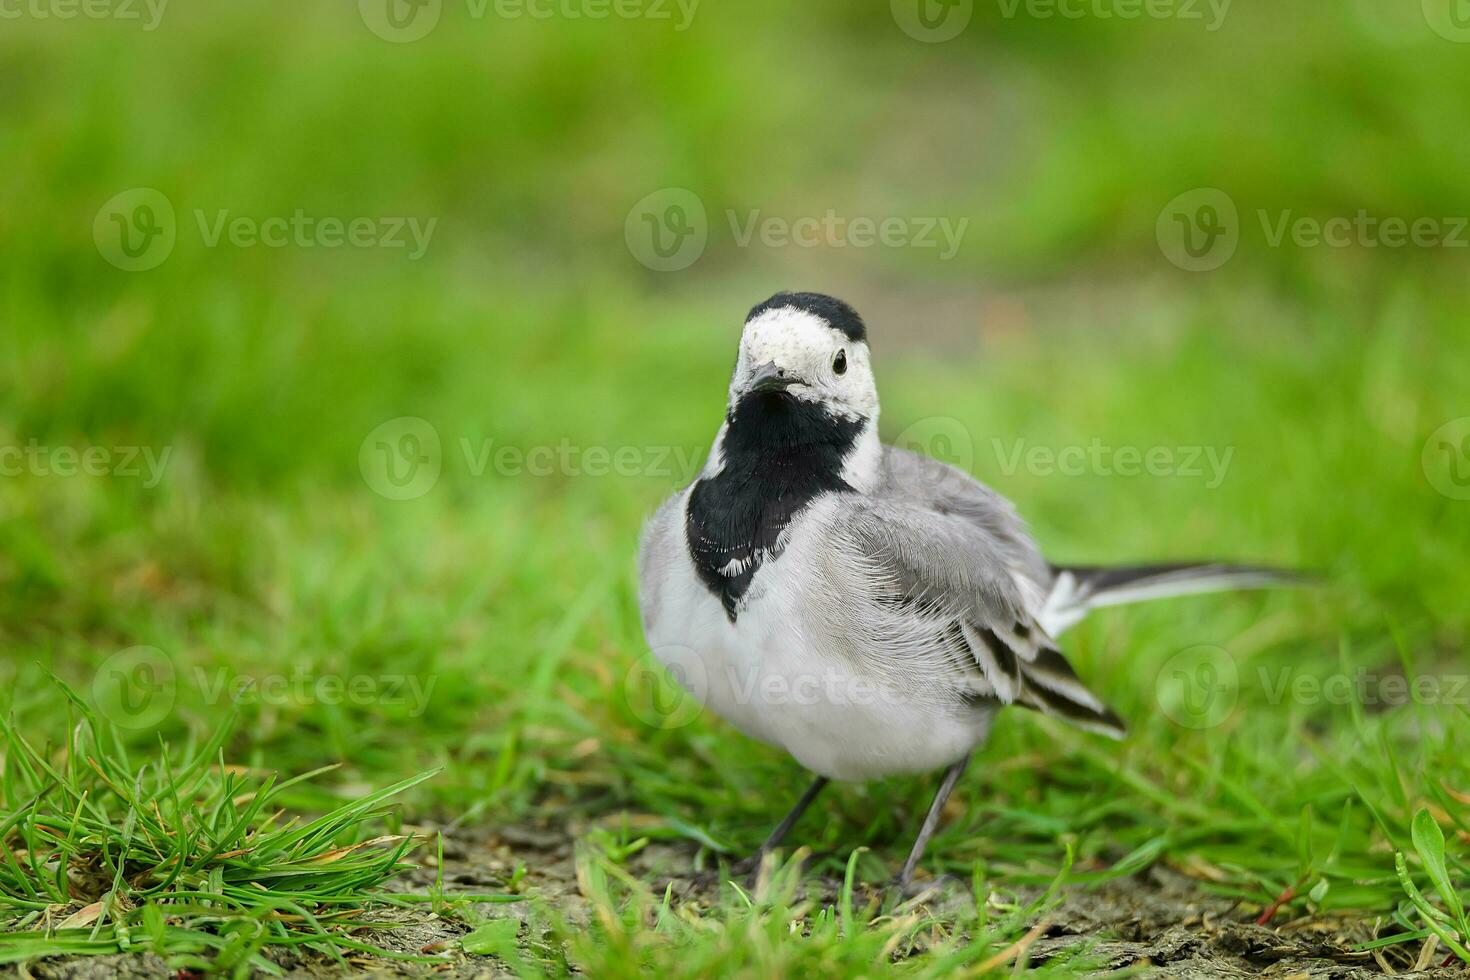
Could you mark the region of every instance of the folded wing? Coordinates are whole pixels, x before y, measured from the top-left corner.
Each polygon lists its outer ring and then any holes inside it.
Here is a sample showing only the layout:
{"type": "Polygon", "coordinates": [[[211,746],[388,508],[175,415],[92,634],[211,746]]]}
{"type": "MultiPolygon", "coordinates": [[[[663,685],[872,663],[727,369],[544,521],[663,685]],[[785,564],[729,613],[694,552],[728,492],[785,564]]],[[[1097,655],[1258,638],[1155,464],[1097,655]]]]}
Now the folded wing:
{"type": "Polygon", "coordinates": [[[870,497],[842,510],[832,560],[847,565],[858,594],[849,605],[863,621],[849,625],[848,634],[859,636],[870,661],[887,661],[890,673],[913,672],[949,685],[961,696],[1021,705],[1114,738],[1125,734],[1124,722],[1082,683],[1060,650],[1041,627],[1035,607],[1044,595],[1029,586],[1028,569],[1017,565],[1017,543],[998,541],[995,529],[1000,520],[977,520],[972,507],[945,507],[911,494],[889,493],[870,497]]]}

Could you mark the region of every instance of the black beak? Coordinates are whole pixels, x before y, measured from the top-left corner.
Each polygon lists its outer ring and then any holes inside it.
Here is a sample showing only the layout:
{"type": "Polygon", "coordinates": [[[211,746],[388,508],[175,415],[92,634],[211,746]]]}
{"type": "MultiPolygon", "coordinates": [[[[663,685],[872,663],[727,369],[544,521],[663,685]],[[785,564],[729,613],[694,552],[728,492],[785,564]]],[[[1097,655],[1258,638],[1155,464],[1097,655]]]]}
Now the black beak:
{"type": "Polygon", "coordinates": [[[748,390],[752,392],[765,393],[783,391],[791,385],[797,383],[797,379],[770,361],[756,367],[751,376],[748,383],[748,390]]]}

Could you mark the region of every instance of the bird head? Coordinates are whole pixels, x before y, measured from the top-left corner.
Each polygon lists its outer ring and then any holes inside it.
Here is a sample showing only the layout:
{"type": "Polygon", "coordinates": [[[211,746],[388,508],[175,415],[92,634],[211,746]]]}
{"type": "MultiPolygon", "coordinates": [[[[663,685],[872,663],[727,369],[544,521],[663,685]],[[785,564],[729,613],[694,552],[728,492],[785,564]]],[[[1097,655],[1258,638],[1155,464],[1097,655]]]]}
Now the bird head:
{"type": "Polygon", "coordinates": [[[846,302],[822,294],[781,292],[753,308],[746,319],[729,394],[731,415],[745,400],[793,400],[817,405],[833,416],[876,423],[879,407],[863,320],[846,302]]]}

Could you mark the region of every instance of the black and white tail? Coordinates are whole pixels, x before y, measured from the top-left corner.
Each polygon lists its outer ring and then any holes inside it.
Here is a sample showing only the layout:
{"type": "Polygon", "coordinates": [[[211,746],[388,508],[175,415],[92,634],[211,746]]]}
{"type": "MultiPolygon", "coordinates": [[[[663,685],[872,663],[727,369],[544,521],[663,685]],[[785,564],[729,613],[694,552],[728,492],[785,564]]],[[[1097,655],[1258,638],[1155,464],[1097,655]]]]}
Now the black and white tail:
{"type": "Polygon", "coordinates": [[[1262,566],[1233,565],[1215,562],[1197,562],[1116,567],[1056,566],[1052,587],[1038,619],[1048,635],[1056,636],[1079,621],[1093,608],[1176,596],[1219,591],[1302,585],[1310,578],[1300,573],[1262,566]]]}

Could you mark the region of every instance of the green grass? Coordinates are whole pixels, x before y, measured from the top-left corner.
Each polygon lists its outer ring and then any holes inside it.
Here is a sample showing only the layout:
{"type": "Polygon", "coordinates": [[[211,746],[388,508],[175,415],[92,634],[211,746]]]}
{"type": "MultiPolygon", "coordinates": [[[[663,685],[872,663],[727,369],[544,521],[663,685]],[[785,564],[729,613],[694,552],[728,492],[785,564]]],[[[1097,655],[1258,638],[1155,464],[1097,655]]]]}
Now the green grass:
{"type": "MultiPolygon", "coordinates": [[[[865,905],[855,897],[854,880],[861,849],[848,859],[837,901],[824,907],[797,898],[804,867],[799,857],[784,866],[769,861],[750,891],[732,882],[733,896],[716,917],[671,905],[667,892],[660,901],[645,885],[603,857],[588,857],[579,864],[579,878],[596,914],[596,930],[571,941],[573,954],[590,975],[617,977],[647,976],[702,977],[714,974],[760,975],[863,974],[896,958],[916,964],[918,976],[982,975],[1026,964],[1027,953],[1067,877],[1065,866],[1047,889],[1030,901],[1013,904],[998,903],[994,916],[976,881],[977,914],[939,921],[909,902],[880,914],[876,902],[865,905]]],[[[1099,966],[1082,955],[1057,957],[1035,971],[1040,975],[1065,975],[1071,969],[1099,966]]]]}
{"type": "Polygon", "coordinates": [[[17,20],[0,37],[0,143],[11,175],[0,190],[0,445],[169,451],[162,480],[30,472],[0,478],[0,689],[7,720],[0,797],[0,957],[155,948],[181,967],[260,968],[292,943],[349,957],[383,937],[351,933],[345,912],[413,902],[470,933],[426,960],[495,954],[520,972],[669,973],[991,969],[1064,896],[1165,865],[1259,914],[1372,924],[1412,960],[1431,931],[1463,946],[1470,877],[1470,725],[1465,678],[1470,503],[1439,493],[1421,463],[1431,432],[1470,413],[1463,257],[1453,250],[1271,247],[1254,213],[1467,215],[1464,50],[1408,23],[1287,4],[1279,13],[1239,8],[1217,35],[1178,24],[1007,20],[979,4],[973,28],[946,46],[913,43],[881,8],[769,3],[704,7],[688,33],[639,24],[462,21],[456,7],[424,43],[391,46],[367,34],[352,12],[172,9],[151,35],[111,23],[17,20]],[[632,561],[640,521],[688,475],[715,433],[743,310],[781,287],[830,289],[869,315],[888,437],[939,430],[976,475],[1015,500],[1054,561],[1099,562],[1217,556],[1314,568],[1326,583],[1314,590],[1191,599],[1103,612],[1064,638],[1078,669],[1133,726],[1119,746],[1016,712],[1003,716],[930,848],[926,868],[977,882],[974,915],[800,898],[796,878],[881,882],[901,862],[936,780],[916,778],[831,788],[792,836],[811,854],[709,907],[666,900],[639,841],[681,843],[678,862],[707,866],[752,850],[805,785],[797,765],[703,714],[675,727],[648,724],[632,561]],[[408,833],[401,825],[448,824],[451,840],[540,824],[578,836],[579,895],[536,898],[537,865],[493,888],[530,902],[479,907],[429,889],[406,899],[400,865],[431,863],[433,844],[363,847],[298,880],[246,883],[364,840],[408,833]],[[925,251],[739,248],[722,213],[819,214],[969,216],[972,229],[953,262],[925,251]],[[386,250],[206,248],[193,228],[193,208],[237,214],[416,215],[440,219],[422,260],[386,250]],[[623,245],[632,202],[666,185],[694,188],[713,214],[708,252],[686,273],[650,273],[623,245]],[[1161,256],[1153,231],[1163,203],[1197,185],[1227,189],[1242,211],[1239,253],[1217,272],[1187,274],[1161,256]],[[129,274],[104,263],[90,236],[101,203],[139,185],[161,189],[180,213],[179,244],[158,269],[129,274]],[[1230,456],[1222,478],[1048,472],[1007,462],[1023,446],[1205,447],[1230,456]],[[399,502],[373,492],[358,467],[368,433],[403,415],[427,419],[442,441],[442,475],[429,493],[399,502]],[[1177,655],[1203,646],[1236,671],[1233,707],[1202,728],[1178,724],[1177,655]],[[1340,703],[1290,685],[1357,675],[1440,679],[1435,704],[1340,703]],[[495,450],[631,450],[631,472],[602,473],[588,458],[542,476],[494,464],[495,450]],[[53,927],[109,894],[96,919],[73,935],[53,927]]]}
{"type": "Polygon", "coordinates": [[[37,747],[6,725],[4,864],[0,869],[0,904],[11,927],[0,946],[0,962],[14,963],[50,956],[152,951],[179,968],[213,969],[245,975],[258,970],[282,972],[260,953],[265,946],[306,947],[347,964],[343,953],[368,952],[380,956],[412,959],[355,938],[356,918],[368,904],[399,901],[377,887],[405,867],[404,859],[418,843],[412,834],[385,834],[365,839],[361,832],[389,814],[388,800],[435,774],[426,772],[343,804],[312,820],[286,816],[281,804],[291,788],[321,771],[284,779],[227,765],[221,751],[233,728],[223,725],[207,740],[173,757],[166,746],[146,761],[131,757],[115,731],[63,685],[70,721],[63,745],[37,747]],[[53,913],[76,904],[83,907],[59,919],[53,913]]]}

